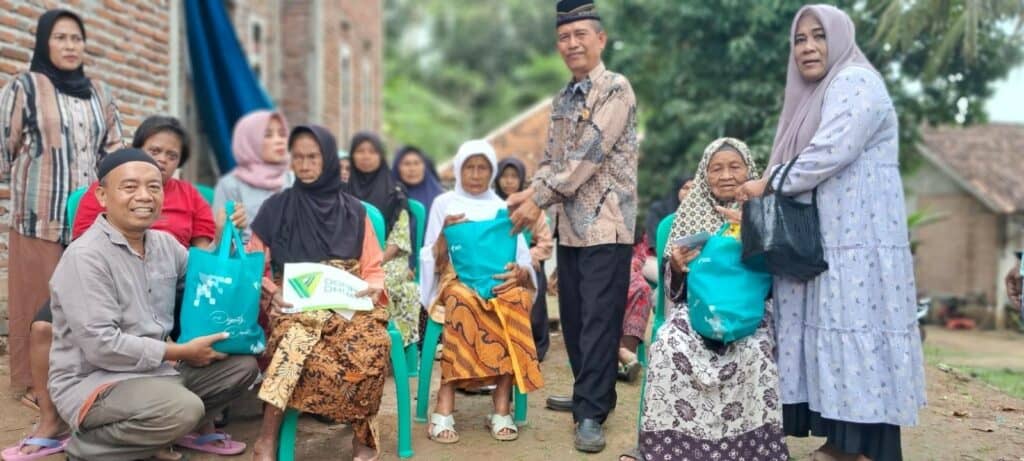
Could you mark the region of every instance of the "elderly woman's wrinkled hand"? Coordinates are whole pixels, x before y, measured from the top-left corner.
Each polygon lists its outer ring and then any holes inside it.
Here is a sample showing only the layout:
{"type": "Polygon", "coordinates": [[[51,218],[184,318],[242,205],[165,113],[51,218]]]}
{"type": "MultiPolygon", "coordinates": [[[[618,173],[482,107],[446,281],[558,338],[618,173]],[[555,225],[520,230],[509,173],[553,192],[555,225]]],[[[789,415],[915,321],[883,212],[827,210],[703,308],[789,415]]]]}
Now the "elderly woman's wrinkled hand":
{"type": "Polygon", "coordinates": [[[366,297],[374,301],[374,305],[381,305],[383,302],[382,293],[383,295],[383,289],[375,287],[369,287],[365,289],[356,293],[355,296],[358,297],[366,297]]]}
{"type": "Polygon", "coordinates": [[[510,263],[505,266],[506,272],[501,274],[496,275],[492,278],[503,282],[492,289],[495,294],[499,294],[510,289],[517,287],[526,287],[530,286],[529,271],[525,268],[515,263],[510,263]]]}
{"type": "Polygon", "coordinates": [[[673,245],[671,253],[671,263],[674,270],[681,273],[685,273],[689,271],[688,264],[698,257],[702,249],[700,247],[692,249],[680,247],[673,245]]]}
{"type": "Polygon", "coordinates": [[[465,214],[455,214],[446,216],[444,220],[443,227],[446,228],[452,225],[463,223],[469,221],[465,218],[465,214]]]}
{"type": "Polygon", "coordinates": [[[715,208],[717,212],[723,216],[729,223],[734,224],[741,224],[742,218],[742,211],[738,209],[724,208],[726,207],[716,206],[715,208]]]}
{"type": "Polygon", "coordinates": [[[744,202],[754,198],[758,198],[764,195],[768,185],[768,178],[763,178],[759,180],[748,181],[741,185],[736,192],[736,199],[741,202],[744,202]]]}
{"type": "Polygon", "coordinates": [[[283,294],[281,290],[278,290],[271,298],[267,315],[271,320],[275,319],[281,315],[284,315],[283,309],[290,308],[294,305],[283,300],[283,294]]]}
{"type": "Polygon", "coordinates": [[[1011,302],[1014,307],[1021,308],[1022,284],[1022,277],[1018,267],[1015,266],[1010,269],[1005,278],[1005,282],[1008,296],[1011,302]]]}

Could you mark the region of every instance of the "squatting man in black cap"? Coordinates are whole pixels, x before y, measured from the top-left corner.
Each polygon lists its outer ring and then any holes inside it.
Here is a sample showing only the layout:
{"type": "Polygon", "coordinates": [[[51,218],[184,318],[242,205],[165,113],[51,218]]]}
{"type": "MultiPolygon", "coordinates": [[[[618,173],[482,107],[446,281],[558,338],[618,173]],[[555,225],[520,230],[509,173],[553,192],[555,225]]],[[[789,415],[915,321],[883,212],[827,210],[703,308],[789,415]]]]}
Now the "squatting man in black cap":
{"type": "MultiPolygon", "coordinates": [[[[106,210],[88,230],[67,248],[50,282],[54,335],[50,358],[49,387],[60,416],[74,429],[66,450],[71,460],[125,461],[149,458],[206,422],[253,384],[259,372],[254,356],[227,356],[211,349],[213,344],[227,337],[225,333],[198,338],[182,345],[166,342],[174,323],[175,286],[184,278],[188,252],[170,234],[149,229],[159,216],[163,201],[163,182],[160,169],[150,156],[139,149],[122,149],[106,157],[99,163],[97,198],[106,210]]],[[[237,441],[221,440],[226,444],[246,446],[237,441]]]]}
{"type": "Polygon", "coordinates": [[[637,207],[636,179],[637,173],[636,101],[630,83],[624,76],[607,70],[600,59],[608,40],[593,0],[563,0],[557,3],[557,48],[573,77],[553,102],[548,144],[530,188],[509,197],[507,202],[517,229],[527,228],[540,217],[542,208],[553,211],[556,225],[560,318],[574,379],[573,397],[549,397],[547,404],[550,409],[572,411],[576,426],[575,447],[582,452],[600,452],[606,447],[602,424],[616,404],[617,356],[626,304],[637,207]]]}

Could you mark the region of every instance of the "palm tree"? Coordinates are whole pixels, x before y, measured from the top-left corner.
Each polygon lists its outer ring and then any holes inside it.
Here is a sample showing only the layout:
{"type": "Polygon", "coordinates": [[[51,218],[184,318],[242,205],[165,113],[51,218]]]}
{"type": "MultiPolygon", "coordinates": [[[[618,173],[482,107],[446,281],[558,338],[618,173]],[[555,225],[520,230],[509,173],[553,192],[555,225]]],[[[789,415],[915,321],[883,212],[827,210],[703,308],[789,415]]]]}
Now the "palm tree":
{"type": "Polygon", "coordinates": [[[921,45],[920,37],[940,37],[937,47],[931,50],[924,74],[926,80],[935,77],[936,71],[959,56],[971,64],[978,55],[979,45],[994,26],[1012,31],[1012,37],[1020,43],[1024,30],[1024,1],[1020,0],[878,0],[870,3],[868,7],[879,15],[880,21],[873,38],[878,43],[884,44],[893,50],[912,50],[921,45]]]}

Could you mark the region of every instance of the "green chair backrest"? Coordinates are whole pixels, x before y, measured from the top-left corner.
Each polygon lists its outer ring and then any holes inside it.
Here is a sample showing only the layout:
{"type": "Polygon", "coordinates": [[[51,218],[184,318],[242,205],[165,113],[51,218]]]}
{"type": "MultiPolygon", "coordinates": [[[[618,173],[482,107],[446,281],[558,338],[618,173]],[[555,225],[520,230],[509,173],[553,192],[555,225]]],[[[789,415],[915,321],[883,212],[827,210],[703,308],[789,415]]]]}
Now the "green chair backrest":
{"type": "MultiPolygon", "coordinates": [[[[213,205],[215,193],[213,188],[205,185],[196,183],[194,186],[200,193],[203,197],[206,202],[211,206],[213,205]]],[[[252,219],[253,217],[248,218],[252,219]]]]}
{"type": "Polygon", "coordinates": [[[409,199],[409,205],[416,222],[416,226],[414,238],[412,244],[412,251],[415,256],[414,261],[414,267],[417,278],[419,274],[419,251],[422,247],[425,235],[426,217],[426,208],[423,203],[413,199],[409,199]]]}
{"type": "Polygon", "coordinates": [[[367,202],[362,202],[376,234],[380,245],[382,249],[386,247],[386,229],[384,217],[377,207],[367,202]]]}
{"type": "Polygon", "coordinates": [[[653,344],[659,328],[663,323],[665,319],[664,261],[663,261],[665,250],[676,213],[672,213],[662,219],[658,225],[657,232],[655,250],[657,259],[658,271],[658,283],[656,292],[655,315],[654,323],[652,333],[651,343],[653,344]]]}
{"type": "Polygon", "coordinates": [[[71,193],[68,199],[66,209],[67,226],[73,226],[75,217],[82,198],[88,189],[88,186],[82,186],[71,193]]]}

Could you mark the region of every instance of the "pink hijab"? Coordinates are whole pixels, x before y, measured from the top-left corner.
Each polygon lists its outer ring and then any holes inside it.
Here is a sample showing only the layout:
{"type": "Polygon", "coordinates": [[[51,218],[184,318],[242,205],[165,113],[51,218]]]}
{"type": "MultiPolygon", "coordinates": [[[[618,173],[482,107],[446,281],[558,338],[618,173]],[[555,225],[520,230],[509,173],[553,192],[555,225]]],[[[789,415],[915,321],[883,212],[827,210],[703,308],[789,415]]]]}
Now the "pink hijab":
{"type": "Polygon", "coordinates": [[[282,113],[266,110],[257,110],[247,114],[237,121],[234,128],[232,138],[232,149],[237,165],[232,172],[236,177],[251,186],[262,189],[275,191],[282,189],[285,184],[285,176],[290,167],[288,159],[278,165],[265,162],[262,157],[262,146],[265,132],[272,118],[277,118],[284,126],[285,132],[289,129],[286,120],[282,113]]]}
{"type": "Polygon", "coordinates": [[[843,69],[853,66],[861,67],[878,73],[856,44],[855,28],[850,16],[832,5],[806,5],[797,12],[792,24],[790,36],[791,51],[788,64],[785,97],[769,164],[769,168],[776,165],[786,163],[797,157],[808,145],[821,123],[821,114],[825,93],[831,82],[843,69]],[[810,82],[803,79],[796,65],[794,38],[798,22],[806,12],[812,14],[818,19],[825,31],[827,46],[826,75],[818,81],[810,82]]]}

